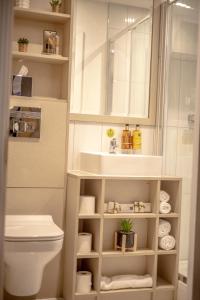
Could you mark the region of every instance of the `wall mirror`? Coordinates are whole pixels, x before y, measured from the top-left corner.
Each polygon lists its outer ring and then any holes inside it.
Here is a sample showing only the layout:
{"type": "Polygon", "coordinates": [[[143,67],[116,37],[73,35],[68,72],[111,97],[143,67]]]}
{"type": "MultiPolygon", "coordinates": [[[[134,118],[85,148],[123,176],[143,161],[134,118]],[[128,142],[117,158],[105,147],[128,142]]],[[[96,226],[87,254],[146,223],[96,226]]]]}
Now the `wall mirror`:
{"type": "Polygon", "coordinates": [[[150,125],[155,123],[156,97],[156,85],[157,81],[155,68],[158,66],[158,43],[159,37],[158,15],[153,8],[153,0],[75,0],[74,7],[73,46],[72,83],[70,106],[70,117],[72,120],[105,122],[116,123],[137,123],[150,125]]]}

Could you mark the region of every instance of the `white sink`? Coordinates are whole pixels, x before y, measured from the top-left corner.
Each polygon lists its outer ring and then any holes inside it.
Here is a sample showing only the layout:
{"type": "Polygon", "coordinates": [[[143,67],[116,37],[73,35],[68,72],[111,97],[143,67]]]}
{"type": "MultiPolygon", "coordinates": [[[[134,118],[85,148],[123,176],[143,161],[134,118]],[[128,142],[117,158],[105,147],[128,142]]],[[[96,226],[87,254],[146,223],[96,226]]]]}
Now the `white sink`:
{"type": "Polygon", "coordinates": [[[80,170],[97,174],[106,175],[121,175],[144,176],[160,176],[162,169],[162,157],[160,156],[137,155],[131,154],[112,154],[100,152],[80,152],[80,170]]]}

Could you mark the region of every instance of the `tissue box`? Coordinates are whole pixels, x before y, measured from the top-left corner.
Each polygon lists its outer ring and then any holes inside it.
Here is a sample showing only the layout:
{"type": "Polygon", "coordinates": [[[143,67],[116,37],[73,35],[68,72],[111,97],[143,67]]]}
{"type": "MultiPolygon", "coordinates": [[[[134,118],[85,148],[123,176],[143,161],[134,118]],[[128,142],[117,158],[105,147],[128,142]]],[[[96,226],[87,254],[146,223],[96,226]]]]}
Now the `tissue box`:
{"type": "Polygon", "coordinates": [[[13,75],[12,88],[12,95],[22,96],[31,97],[32,95],[32,77],[23,76],[13,75]]]}

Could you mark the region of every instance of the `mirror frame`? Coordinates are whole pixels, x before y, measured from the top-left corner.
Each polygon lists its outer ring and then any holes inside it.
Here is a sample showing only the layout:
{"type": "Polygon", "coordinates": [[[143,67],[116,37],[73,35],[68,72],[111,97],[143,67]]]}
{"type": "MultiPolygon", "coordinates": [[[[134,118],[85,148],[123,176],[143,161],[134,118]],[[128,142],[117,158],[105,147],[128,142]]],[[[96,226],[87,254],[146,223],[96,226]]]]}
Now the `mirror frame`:
{"type": "MultiPolygon", "coordinates": [[[[150,75],[149,106],[149,116],[146,118],[140,118],[128,116],[114,116],[98,114],[94,114],[72,113],[69,110],[69,120],[72,121],[100,123],[123,124],[128,123],[128,124],[151,125],[156,125],[157,106],[158,90],[158,82],[159,64],[160,42],[160,33],[161,9],[160,5],[156,4],[156,0],[153,0],[153,11],[152,34],[151,57],[151,63],[150,61],[151,67],[150,75]]],[[[74,46],[72,44],[72,49],[74,46]]],[[[74,51],[71,52],[74,53],[74,51]]],[[[71,94],[70,97],[71,100],[71,94]]],[[[70,110],[70,104],[69,107],[70,110]]],[[[72,77],[72,72],[71,75],[72,77]]]]}

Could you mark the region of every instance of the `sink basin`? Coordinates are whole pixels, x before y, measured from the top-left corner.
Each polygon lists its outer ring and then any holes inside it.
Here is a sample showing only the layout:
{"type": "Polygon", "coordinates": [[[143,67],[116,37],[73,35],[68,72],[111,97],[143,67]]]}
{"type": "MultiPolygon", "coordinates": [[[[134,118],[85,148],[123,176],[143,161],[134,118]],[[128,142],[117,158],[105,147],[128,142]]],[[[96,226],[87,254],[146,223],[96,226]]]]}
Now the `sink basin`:
{"type": "Polygon", "coordinates": [[[160,176],[162,169],[162,156],[135,155],[133,154],[112,154],[100,152],[80,152],[80,166],[81,170],[97,174],[104,175],[122,175],[143,176],[160,176]]]}

